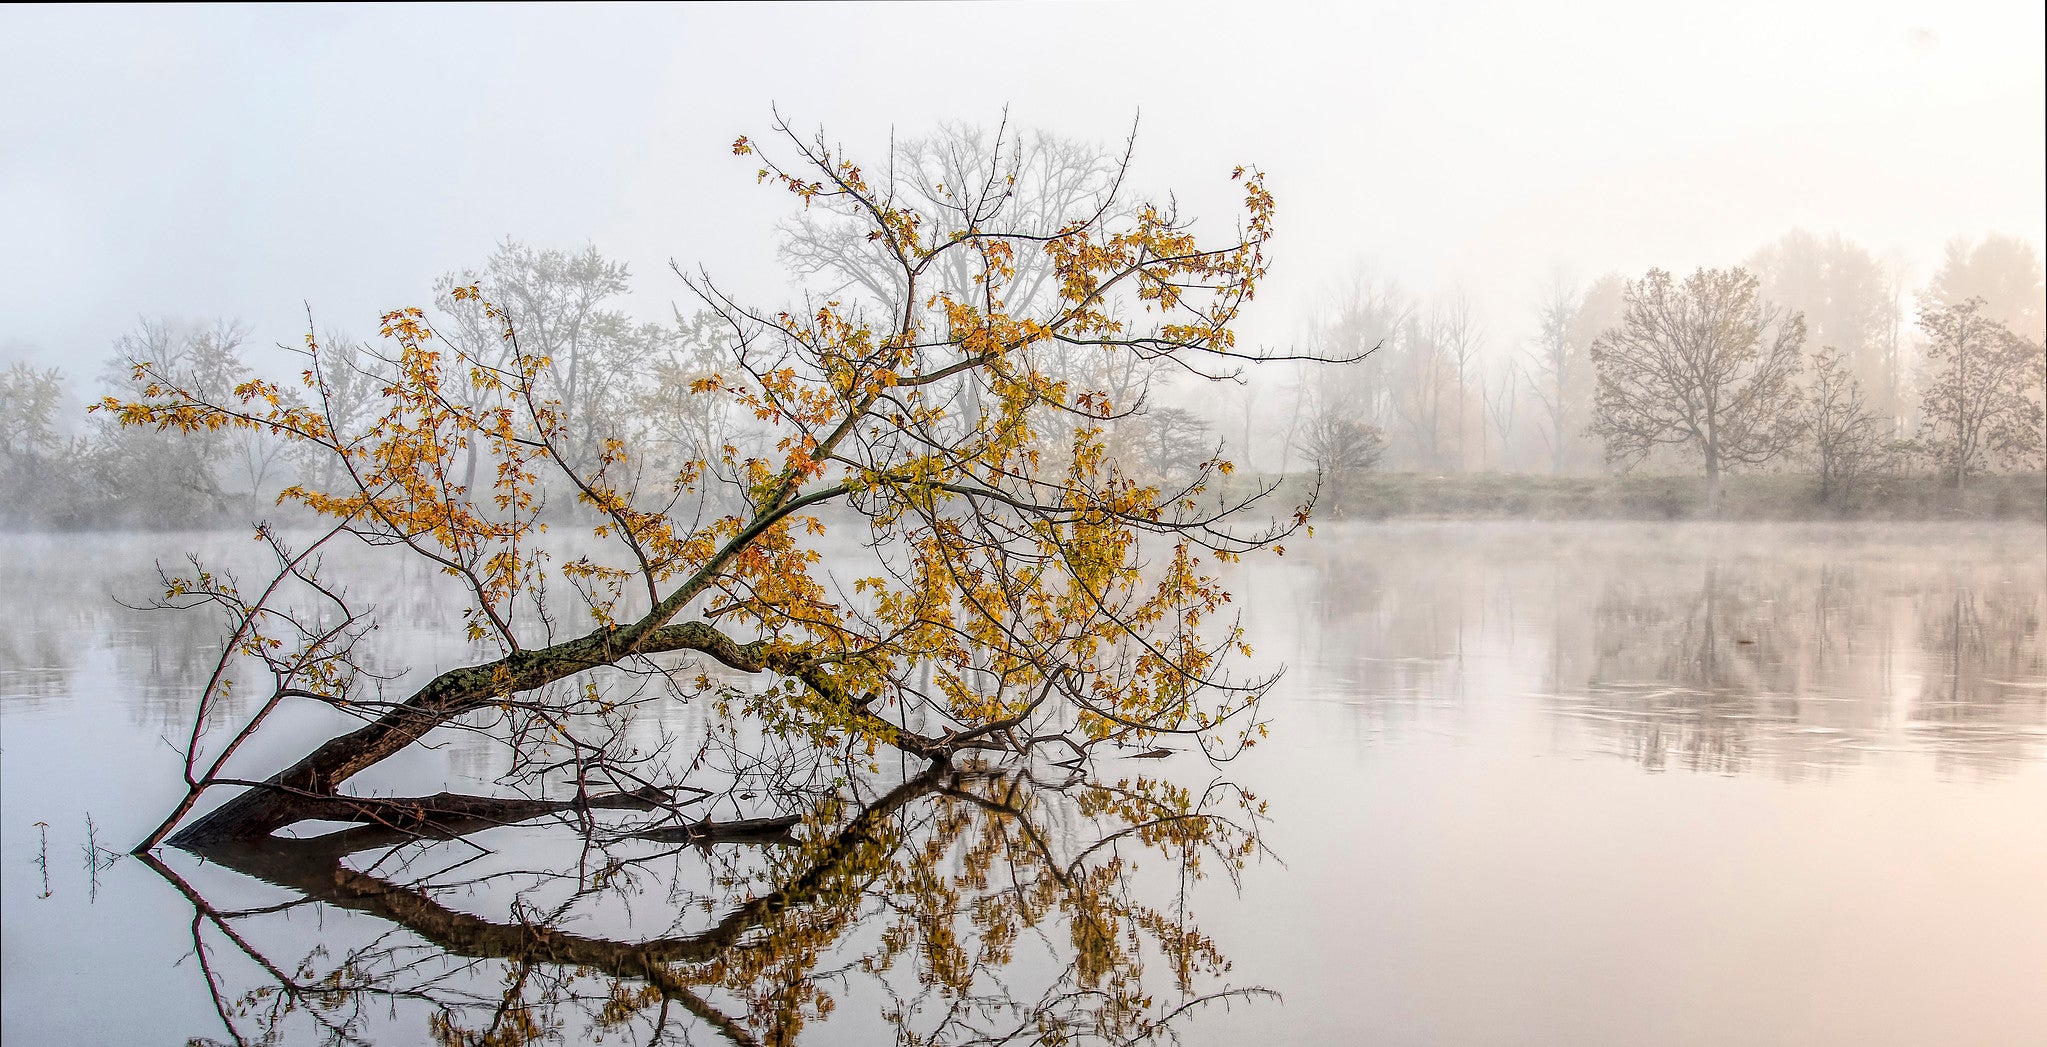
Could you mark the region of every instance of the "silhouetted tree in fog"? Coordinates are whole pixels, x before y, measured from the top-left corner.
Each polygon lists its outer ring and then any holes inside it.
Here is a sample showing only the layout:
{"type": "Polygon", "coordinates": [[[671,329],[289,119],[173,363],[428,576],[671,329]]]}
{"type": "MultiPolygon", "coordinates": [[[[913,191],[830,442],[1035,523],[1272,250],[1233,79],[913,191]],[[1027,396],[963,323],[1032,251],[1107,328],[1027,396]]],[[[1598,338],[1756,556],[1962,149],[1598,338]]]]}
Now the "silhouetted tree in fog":
{"type": "Polygon", "coordinates": [[[90,502],[86,471],[90,450],[83,440],[66,434],[60,422],[60,411],[66,400],[63,375],[57,368],[37,368],[18,360],[0,375],[0,520],[12,523],[67,523],[90,502]]]}
{"type": "Polygon", "coordinates": [[[1496,372],[1481,385],[1483,420],[1481,427],[1481,468],[1490,468],[1486,454],[1486,431],[1489,427],[1501,446],[1499,468],[1504,471],[1513,469],[1512,435],[1516,420],[1519,388],[1524,380],[1516,360],[1509,358],[1500,362],[1496,372]]]}
{"type": "Polygon", "coordinates": [[[1922,304],[1957,307],[1973,297],[1983,300],[1978,312],[1985,318],[2003,323],[2012,333],[2037,343],[2047,337],[2047,298],[2041,261],[2034,248],[2019,238],[1993,234],[1976,243],[1962,236],[1947,243],[1943,262],[1922,294],[1922,304]]]}
{"type": "Polygon", "coordinates": [[[1552,472],[1558,475],[1586,465],[1591,451],[1585,428],[1591,416],[1596,380],[1590,357],[1591,342],[1620,319],[1625,282],[1616,274],[1603,275],[1581,292],[1558,277],[1540,302],[1537,313],[1539,338],[1529,382],[1542,406],[1542,430],[1549,446],[1552,472]]]}
{"type": "MultiPolygon", "coordinates": [[[[105,413],[97,416],[92,463],[95,485],[129,513],[186,521],[229,511],[231,495],[220,475],[238,453],[249,453],[248,438],[267,438],[267,434],[218,428],[190,434],[166,435],[164,427],[142,428],[123,426],[105,413]]],[[[252,375],[241,355],[246,328],[225,320],[205,327],[162,320],[144,320],[132,334],[119,339],[102,383],[117,397],[143,396],[160,375],[225,400],[252,375]]]]}
{"type": "Polygon", "coordinates": [[[1393,393],[1391,400],[1408,456],[1417,468],[1440,469],[1443,459],[1441,435],[1443,430],[1445,401],[1456,396],[1456,383],[1444,315],[1434,309],[1425,319],[1411,317],[1399,329],[1390,366],[1393,393]]]}
{"type": "MultiPolygon", "coordinates": [[[[1795,230],[1753,254],[1746,267],[1758,276],[1763,297],[1805,317],[1810,342],[1836,348],[1847,371],[1867,387],[1888,388],[1886,338],[1897,307],[1884,265],[1866,249],[1834,233],[1823,238],[1803,230],[1795,230]]],[[[1886,414],[1896,414],[1896,404],[1887,399],[1883,406],[1886,414]]]]}
{"type": "Polygon", "coordinates": [[[1382,430],[1365,420],[1364,403],[1342,379],[1342,372],[1355,365],[1315,368],[1324,374],[1304,373],[1301,389],[1303,404],[1296,442],[1299,449],[1308,459],[1325,485],[1330,513],[1341,517],[1351,511],[1346,498],[1357,474],[1376,468],[1386,452],[1382,430]]]}
{"type": "Polygon", "coordinates": [[[1581,346],[1573,338],[1573,321],[1581,298],[1575,289],[1558,273],[1537,306],[1538,336],[1529,383],[1541,406],[1543,431],[1549,445],[1551,474],[1565,473],[1569,445],[1582,427],[1582,398],[1577,395],[1583,385],[1580,372],[1589,369],[1581,346]]]}
{"type": "Polygon", "coordinates": [[[1391,411],[1390,346],[1412,315],[1413,305],[1391,281],[1379,279],[1364,267],[1355,267],[1325,293],[1309,320],[1305,339],[1318,357],[1349,362],[1331,366],[1305,365],[1297,368],[1290,415],[1280,435],[1286,453],[1303,452],[1314,468],[1326,470],[1329,460],[1325,446],[1333,419],[1371,429],[1379,455],[1384,453],[1384,425],[1391,411]]]}
{"type": "Polygon", "coordinates": [[[1922,308],[1919,324],[1930,340],[1926,352],[1931,371],[1922,399],[1921,441],[1957,489],[1965,487],[1967,476],[1993,462],[2022,463],[2029,468],[2039,468],[2043,437],[2041,407],[2043,379],[2047,379],[2047,361],[2039,344],[2013,334],[2005,324],[1983,315],[1983,300],[1972,297],[1956,305],[1922,308]]]}
{"type": "MultiPolygon", "coordinates": [[[[481,271],[445,275],[435,286],[442,295],[459,286],[477,285],[517,325],[520,353],[546,361],[537,391],[558,402],[565,435],[561,450],[580,467],[592,467],[602,455],[601,435],[621,432],[632,400],[630,387],[651,359],[675,337],[671,329],[659,324],[635,322],[613,304],[630,290],[631,271],[625,263],[605,258],[593,245],[576,252],[534,248],[509,238],[499,245],[481,271]]],[[[471,354],[486,360],[510,359],[496,320],[484,317],[474,301],[443,301],[454,324],[450,331],[471,354]]],[[[473,491],[476,478],[469,476],[466,483],[473,491]]]]}
{"type": "Polygon", "coordinates": [[[54,453],[63,442],[56,424],[56,415],[63,393],[62,373],[56,368],[38,369],[18,360],[0,376],[0,454],[10,462],[33,456],[46,456],[54,453]]]}
{"type": "MultiPolygon", "coordinates": [[[[1044,132],[1018,133],[1005,123],[993,130],[962,124],[943,125],[930,135],[894,141],[886,166],[897,189],[886,203],[915,218],[921,233],[939,242],[983,228],[993,214],[1001,213],[1025,235],[1052,239],[1080,215],[1104,220],[1125,217],[1119,197],[1128,165],[1130,141],[1117,150],[1044,132]]],[[[790,268],[826,297],[895,309],[908,291],[907,278],[883,242],[870,238],[870,217],[842,198],[821,198],[781,226],[780,254],[790,268]]],[[[1109,392],[1119,416],[1140,412],[1160,362],[1134,354],[1106,355],[1071,341],[1054,339],[1029,347],[1034,366],[1055,378],[1109,392]]],[[[1019,251],[1000,306],[1027,311],[1057,298],[1056,269],[1040,251],[1019,251]]],[[[960,255],[947,255],[916,277],[919,288],[987,307],[988,288],[976,282],[980,273],[960,255]]],[[[990,396],[980,374],[965,372],[947,382],[963,399],[962,421],[973,418],[990,396]]],[[[1116,453],[1130,453],[1139,434],[1121,432],[1120,417],[1110,427],[1116,453]]],[[[927,292],[906,306],[918,320],[938,315],[927,292]]],[[[1070,444],[1070,427],[1049,434],[1048,449],[1070,444]]]]}
{"type": "Polygon", "coordinates": [[[1177,407],[1151,409],[1135,420],[1140,431],[1143,464],[1148,467],[1151,475],[1163,479],[1196,474],[1214,455],[1215,449],[1209,442],[1209,425],[1192,411],[1177,407]]]}
{"type": "MultiPolygon", "coordinates": [[[[1470,386],[1477,377],[1477,361],[1484,339],[1475,319],[1473,303],[1467,293],[1459,289],[1437,308],[1439,335],[1448,366],[1454,377],[1453,423],[1457,446],[1455,467],[1459,472],[1468,469],[1467,437],[1471,427],[1466,423],[1471,395],[1470,386]]],[[[1477,420],[1482,442],[1485,422],[1481,415],[1477,420]]]]}
{"type": "Polygon", "coordinates": [[[1841,350],[1828,346],[1815,355],[1812,377],[1801,405],[1801,421],[1807,435],[1808,450],[1820,480],[1820,495],[1823,500],[1851,491],[1857,482],[1884,458],[1888,424],[1869,410],[1861,384],[1850,371],[1841,350]]]}
{"type": "Polygon", "coordinates": [[[759,454],[759,435],[727,400],[700,395],[696,390],[714,380],[738,386],[748,379],[734,364],[738,348],[715,313],[702,309],[686,317],[678,313],[675,337],[666,340],[647,360],[642,380],[633,385],[629,401],[633,424],[627,430],[637,451],[658,471],[674,473],[691,461],[701,462],[729,482],[737,479],[725,469],[723,447],[734,446],[737,460],[759,454]]]}
{"type": "Polygon", "coordinates": [[[1604,439],[1610,461],[1631,465],[1660,445],[1672,445],[1703,460],[1714,505],[1719,501],[1725,467],[1761,464],[1790,451],[1797,434],[1798,376],[1805,331],[1802,316],[1784,313],[1761,300],[1756,277],[1743,270],[1699,270],[1680,283],[1665,271],[1652,269],[1643,280],[1627,284],[1623,319],[1593,342],[1592,355],[1599,379],[1592,431],[1604,439]]]}

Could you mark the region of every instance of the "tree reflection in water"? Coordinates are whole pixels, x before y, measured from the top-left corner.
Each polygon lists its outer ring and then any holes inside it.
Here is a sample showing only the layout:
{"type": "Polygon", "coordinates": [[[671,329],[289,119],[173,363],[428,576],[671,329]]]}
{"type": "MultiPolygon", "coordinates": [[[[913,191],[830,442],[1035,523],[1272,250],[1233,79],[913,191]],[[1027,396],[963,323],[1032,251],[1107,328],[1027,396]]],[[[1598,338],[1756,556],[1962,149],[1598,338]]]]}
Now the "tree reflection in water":
{"type": "Polygon", "coordinates": [[[800,819],[580,834],[562,824],[518,827],[440,824],[429,838],[380,826],[200,853],[203,860],[285,890],[285,897],[243,903],[252,884],[202,866],[181,871],[144,857],[192,905],[192,952],[228,1038],[193,1043],[418,1041],[422,1023],[435,1043],[475,1047],[552,1042],[787,1044],[829,1017],[834,1041],[912,1044],[1134,1043],[1157,1039],[1204,1005],[1269,994],[1226,984],[1230,963],[1190,920],[1188,889],[1215,871],[1231,878],[1258,849],[1259,802],[1236,786],[1218,782],[1198,792],[1151,778],[1046,783],[1012,770],[934,769],[854,808],[825,806],[800,819]],[[534,839],[574,847],[536,868],[534,839]],[[487,849],[507,834],[521,846],[487,849]]]}
{"type": "Polygon", "coordinates": [[[1779,773],[1798,778],[1854,763],[1861,747],[1906,743],[1933,752],[1940,767],[1995,775],[2027,759],[2040,741],[2047,657],[2040,633],[2041,593],[2034,586],[1947,580],[1908,586],[1872,586],[1854,570],[1826,565],[1807,577],[1707,564],[1696,590],[1608,582],[1592,617],[1597,655],[1581,715],[1608,727],[1624,750],[1652,771],[1677,762],[1692,770],[1743,773],[1758,755],[1775,756],[1779,773]],[[1918,694],[1909,704],[1891,700],[1901,680],[1918,679],[1918,694]]]}
{"type": "Polygon", "coordinates": [[[1767,775],[1785,780],[1825,779],[1875,762],[1929,756],[1939,774],[1998,778],[2037,761],[2047,743],[2047,568],[2036,527],[2015,525],[1964,531],[1937,525],[1749,525],[1441,524],[1337,528],[1288,568],[1251,576],[1246,599],[1268,617],[1268,631],[1299,636],[1287,692],[1345,705],[1331,726],[1367,738],[1449,737],[1617,756],[1648,770],[1767,775]]]}
{"type": "Polygon", "coordinates": [[[1942,754],[1944,768],[1965,767],[1983,774],[2026,758],[2039,733],[2025,730],[2041,721],[2047,693],[2037,681],[2047,673],[2047,654],[2040,643],[2040,603],[2031,592],[2011,587],[1959,588],[1941,598],[1925,596],[1919,622],[1921,647],[1940,656],[1922,675],[1914,729],[1942,754]]]}

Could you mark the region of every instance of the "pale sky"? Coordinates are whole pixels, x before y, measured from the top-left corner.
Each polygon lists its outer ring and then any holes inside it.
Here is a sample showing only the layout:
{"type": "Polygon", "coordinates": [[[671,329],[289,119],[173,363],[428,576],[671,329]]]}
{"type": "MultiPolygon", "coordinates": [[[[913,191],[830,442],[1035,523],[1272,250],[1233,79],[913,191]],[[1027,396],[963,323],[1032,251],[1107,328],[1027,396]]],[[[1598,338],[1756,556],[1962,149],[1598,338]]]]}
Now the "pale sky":
{"type": "Polygon", "coordinates": [[[1284,343],[1320,287],[1358,260],[1422,293],[1463,285],[1478,303],[1492,344],[1511,347],[1528,336],[1530,304],[1554,266],[1576,277],[1732,264],[1794,227],[1842,234],[1927,276],[1948,237],[2000,232],[2047,240],[2047,74],[2040,3],[1661,4],[1657,3],[1252,5],[1025,3],[670,7],[0,8],[0,363],[24,356],[86,380],[139,316],[243,318],[259,344],[299,341],[309,303],[321,327],[368,334],[384,309],[427,302],[434,275],[480,261],[508,234],[538,246],[595,246],[634,265],[638,312],[655,317],[686,294],[666,265],[705,266],[742,297],[769,305],[786,293],[773,259],[773,225],[789,198],[753,184],[754,165],[729,153],[734,136],[767,132],[772,102],[798,127],[822,126],[856,155],[880,158],[890,131],[915,136],[946,120],[1012,124],[1116,143],[1140,113],[1139,176],[1226,232],[1234,218],[1233,165],[1260,165],[1280,206],[1275,265],[1246,335],[1284,343]]]}

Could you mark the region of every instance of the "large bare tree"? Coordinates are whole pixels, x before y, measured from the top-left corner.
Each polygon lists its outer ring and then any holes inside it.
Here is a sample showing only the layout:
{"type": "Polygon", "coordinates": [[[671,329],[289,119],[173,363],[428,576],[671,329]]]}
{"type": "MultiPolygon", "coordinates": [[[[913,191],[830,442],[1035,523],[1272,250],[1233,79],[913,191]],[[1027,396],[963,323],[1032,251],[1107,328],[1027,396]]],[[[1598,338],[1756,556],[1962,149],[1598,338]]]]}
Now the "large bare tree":
{"type": "Polygon", "coordinates": [[[1681,282],[1665,271],[1653,268],[1643,280],[1627,284],[1621,323],[1603,333],[1591,347],[1598,382],[1592,431],[1604,439],[1610,462],[1636,463],[1658,446],[1671,445],[1702,460],[1714,503],[1719,502],[1723,472],[1730,466],[1759,465],[1791,450],[1797,434],[1798,376],[1806,327],[1801,314],[1786,314],[1761,299],[1757,277],[1743,270],[1700,269],[1681,282]]]}

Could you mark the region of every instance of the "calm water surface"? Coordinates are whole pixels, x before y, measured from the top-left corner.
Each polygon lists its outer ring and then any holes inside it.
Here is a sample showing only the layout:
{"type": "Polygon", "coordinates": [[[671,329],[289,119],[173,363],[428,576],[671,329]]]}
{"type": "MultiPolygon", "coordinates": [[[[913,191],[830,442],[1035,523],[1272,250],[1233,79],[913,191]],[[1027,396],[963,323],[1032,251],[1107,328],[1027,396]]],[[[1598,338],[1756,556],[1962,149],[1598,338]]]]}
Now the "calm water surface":
{"type": "MultiPolygon", "coordinates": [[[[734,1015],[803,1012],[802,1043],[887,1043],[902,1028],[1034,1040],[1042,1029],[1125,1035],[1195,995],[1229,987],[1271,989],[1192,1009],[1173,1025],[1185,1043],[1726,1044],[2043,1044],[2047,1033],[2047,542],[2032,525],[1412,525],[1332,528],[1233,579],[1261,663],[1287,670],[1269,705],[1273,739],[1236,762],[1098,760],[1089,784],[1055,790],[994,771],[889,792],[867,832],[821,865],[809,846],[716,848],[637,866],[617,895],[593,891],[573,834],[545,825],[491,831],[488,856],[460,846],[208,862],[167,851],[162,872],[132,859],[88,860],[87,839],[125,851],[181,792],[173,750],[214,638],[200,620],[126,611],[110,600],[147,594],[151,560],[200,546],[232,558],[245,546],[223,536],[0,537],[0,904],[4,904],[4,1037],[9,1044],[230,1042],[274,1030],[283,1042],[481,1043],[463,1031],[532,1032],[543,1042],[723,1043],[773,1039],[734,1015]],[[1144,803],[1174,782],[1233,817],[1198,871],[1117,833],[1117,805],[1144,803]],[[652,940],[697,981],[662,998],[641,979],[652,940]],[[437,861],[440,889],[417,897],[388,887],[437,861]],[[284,1015],[277,980],[317,990],[284,1015]],[[1263,819],[1241,812],[1241,789],[1265,803],[1263,819]],[[1234,878],[1226,854],[1250,855],[1234,878]]],[[[441,633],[457,607],[425,577],[377,576],[388,670],[463,657],[441,633]]],[[[465,734],[398,764],[366,787],[427,792],[494,769],[497,755],[465,734]]],[[[298,751],[326,726],[308,721],[248,759],[251,775],[298,751]]]]}

